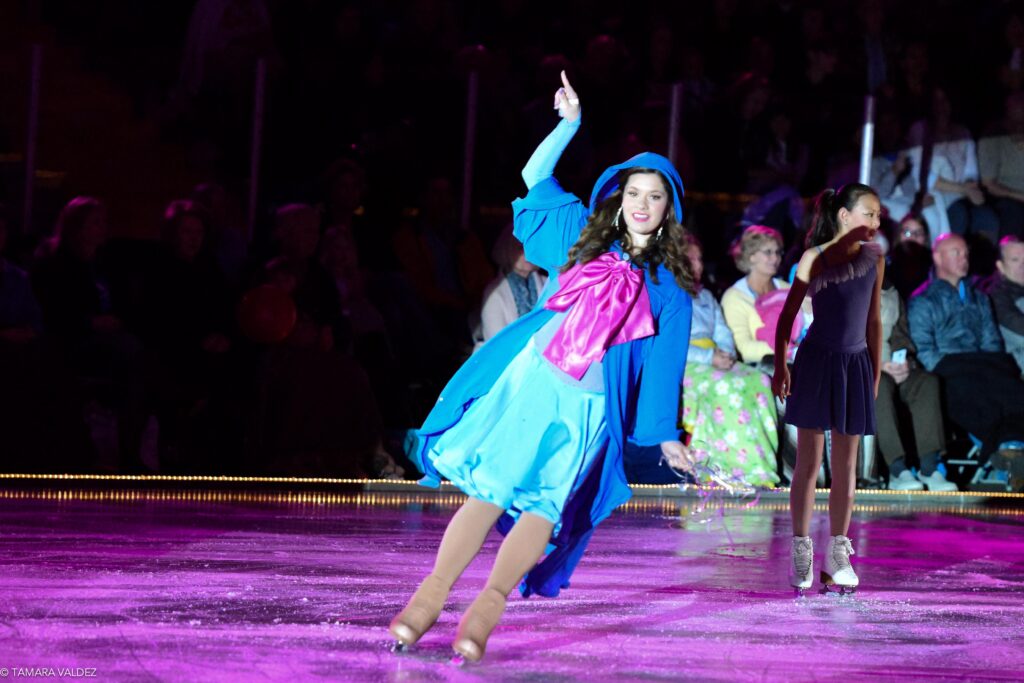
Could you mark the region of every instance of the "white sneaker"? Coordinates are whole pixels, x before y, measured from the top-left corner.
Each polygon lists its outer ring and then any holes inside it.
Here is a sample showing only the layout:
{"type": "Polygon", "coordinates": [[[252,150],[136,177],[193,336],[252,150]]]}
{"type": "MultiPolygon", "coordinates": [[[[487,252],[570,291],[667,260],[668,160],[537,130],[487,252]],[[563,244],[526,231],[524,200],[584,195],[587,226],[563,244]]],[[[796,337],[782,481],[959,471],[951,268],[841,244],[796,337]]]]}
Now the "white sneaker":
{"type": "Polygon", "coordinates": [[[821,573],[821,580],[826,589],[838,588],[841,592],[858,587],[859,580],[850,562],[850,558],[854,553],[850,539],[844,535],[831,536],[825,556],[824,568],[821,573]]]}
{"type": "Polygon", "coordinates": [[[905,469],[896,477],[890,477],[889,484],[889,489],[899,491],[919,491],[924,489],[924,484],[915,476],[911,470],[905,469]]]}
{"type": "Polygon", "coordinates": [[[955,492],[959,490],[957,485],[947,480],[940,471],[936,470],[931,475],[925,476],[919,476],[919,482],[926,486],[929,491],[936,492],[955,492]]]}
{"type": "Polygon", "coordinates": [[[813,580],[813,540],[808,536],[794,536],[792,540],[792,557],[789,572],[790,584],[800,591],[811,587],[813,580]]]}

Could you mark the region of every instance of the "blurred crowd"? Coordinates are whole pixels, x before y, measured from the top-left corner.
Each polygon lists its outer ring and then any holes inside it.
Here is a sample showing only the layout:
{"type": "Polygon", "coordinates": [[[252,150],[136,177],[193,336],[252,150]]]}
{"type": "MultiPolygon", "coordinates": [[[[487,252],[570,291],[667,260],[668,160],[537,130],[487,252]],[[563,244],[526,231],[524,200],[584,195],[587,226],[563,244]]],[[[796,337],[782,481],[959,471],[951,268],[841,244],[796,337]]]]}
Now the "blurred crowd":
{"type": "MultiPolygon", "coordinates": [[[[456,365],[505,323],[534,304],[545,277],[526,262],[505,225],[523,162],[555,123],[549,91],[565,68],[586,103],[585,125],[564,156],[557,172],[565,187],[584,193],[597,170],[642,150],[666,150],[674,91],[680,108],[677,162],[689,192],[686,220],[706,289],[695,314],[706,328],[695,345],[679,340],[691,359],[680,412],[681,424],[750,480],[764,486],[785,480],[786,437],[763,377],[781,297],[803,243],[809,195],[856,179],[865,95],[874,95],[876,128],[871,180],[886,210],[888,344],[883,392],[896,432],[877,439],[892,479],[916,470],[915,481],[941,470],[948,437],[977,438],[982,459],[1023,438],[1011,429],[975,421],[919,372],[957,383],[941,372],[945,354],[993,353],[1024,362],[1024,272],[1024,11],[1016,2],[713,0],[628,7],[620,3],[504,1],[492,3],[229,0],[165,3],[153,13],[125,0],[105,2],[101,11],[65,0],[42,2],[44,20],[133,96],[140,116],[157,120],[163,135],[214,176],[144,226],[119,226],[111,240],[105,204],[119,198],[71,198],[48,234],[13,238],[0,272],[3,461],[21,469],[103,468],[127,470],[403,475],[403,431],[417,424],[456,365]],[[251,234],[243,216],[256,62],[263,59],[268,73],[264,164],[258,215],[251,234]],[[927,336],[938,320],[918,313],[942,281],[988,322],[949,322],[979,337],[949,349],[927,336]],[[468,224],[460,213],[468,77],[478,72],[473,200],[468,224]],[[741,406],[713,398],[728,381],[741,406]],[[944,265],[951,250],[964,262],[944,265]]],[[[1000,373],[1020,383],[1020,367],[1000,361],[1000,373]]],[[[6,212],[1,235],[17,233],[14,215],[6,212]]]]}

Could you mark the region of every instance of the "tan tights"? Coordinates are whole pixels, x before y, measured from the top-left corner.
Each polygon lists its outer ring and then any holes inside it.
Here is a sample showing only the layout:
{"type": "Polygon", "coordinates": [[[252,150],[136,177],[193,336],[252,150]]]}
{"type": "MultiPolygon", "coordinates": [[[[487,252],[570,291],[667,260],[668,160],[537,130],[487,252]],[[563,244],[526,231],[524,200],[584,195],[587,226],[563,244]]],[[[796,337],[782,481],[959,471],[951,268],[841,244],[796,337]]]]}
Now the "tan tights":
{"type": "MultiPolygon", "coordinates": [[[[815,482],[823,458],[824,434],[821,430],[798,428],[797,459],[793,474],[790,496],[790,505],[794,536],[808,536],[815,497],[815,482]]],[[[857,453],[860,439],[859,435],[846,435],[832,430],[831,465],[832,478],[829,500],[830,535],[847,535],[851,518],[856,482],[857,453]]]]}
{"type": "MultiPolygon", "coordinates": [[[[443,536],[432,573],[451,587],[479,551],[490,530],[504,511],[501,507],[470,497],[459,509],[452,518],[443,536]]],[[[554,525],[542,517],[529,513],[522,513],[513,528],[501,544],[486,586],[494,589],[506,596],[516,587],[522,578],[540,559],[549,541],[554,525]]]]}

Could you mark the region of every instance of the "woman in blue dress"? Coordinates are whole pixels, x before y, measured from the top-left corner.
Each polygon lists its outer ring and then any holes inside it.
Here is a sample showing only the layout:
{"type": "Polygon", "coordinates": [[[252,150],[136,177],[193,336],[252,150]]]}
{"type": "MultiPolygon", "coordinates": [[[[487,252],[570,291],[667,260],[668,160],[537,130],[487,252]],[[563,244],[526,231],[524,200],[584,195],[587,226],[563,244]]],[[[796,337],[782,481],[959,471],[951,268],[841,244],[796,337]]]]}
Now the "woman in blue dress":
{"type": "Polygon", "coordinates": [[[792,479],[790,502],[793,531],[790,582],[800,593],[813,583],[813,544],[809,534],[817,474],[821,464],[825,432],[830,429],[832,478],[829,500],[830,536],[820,579],[828,589],[855,590],[859,581],[849,559],[854,551],[848,534],[856,481],[855,472],[860,435],[874,434],[876,424],[874,406],[879,387],[881,367],[881,342],[880,294],[884,271],[884,258],[880,246],[872,240],[880,224],[880,203],[877,193],[865,184],[851,183],[837,191],[826,190],[818,196],[811,230],[777,328],[773,393],[788,403],[784,421],[797,427],[797,460],[792,479]],[[798,350],[791,375],[785,361],[793,319],[807,293],[812,297],[814,320],[798,350]]]}
{"type": "Polygon", "coordinates": [[[685,365],[691,313],[692,273],[682,248],[682,182],[672,164],[659,154],[645,153],[605,170],[595,185],[588,206],[562,189],[552,174],[558,158],[580,125],[580,101],[564,74],[554,104],[563,120],[538,148],[522,172],[530,192],[513,202],[514,234],[523,243],[527,259],[553,274],[534,309],[488,341],[452,378],[417,435],[411,456],[426,476],[421,483],[435,486],[444,477],[469,496],[447,526],[433,568],[389,629],[402,646],[413,645],[436,622],[451,589],[496,523],[505,536],[484,589],[462,616],[452,645],[458,656],[478,661],[513,589],[552,597],[565,587],[596,525],[631,496],[622,469],[622,452],[626,439],[641,446],[659,446],[673,466],[689,468],[690,453],[679,440],[677,424],[678,388],[685,365]]]}

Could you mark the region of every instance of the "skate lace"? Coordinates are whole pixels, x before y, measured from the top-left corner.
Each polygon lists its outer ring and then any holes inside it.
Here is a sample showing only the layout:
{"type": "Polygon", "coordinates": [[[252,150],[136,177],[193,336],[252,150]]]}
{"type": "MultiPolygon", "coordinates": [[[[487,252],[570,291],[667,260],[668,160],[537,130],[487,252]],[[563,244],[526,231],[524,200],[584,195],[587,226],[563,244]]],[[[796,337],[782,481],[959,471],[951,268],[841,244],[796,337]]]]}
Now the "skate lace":
{"type": "Polygon", "coordinates": [[[834,543],[832,549],[832,557],[834,565],[838,569],[844,569],[852,566],[848,557],[855,554],[851,542],[848,537],[835,537],[834,543]]]}
{"type": "Polygon", "coordinates": [[[804,576],[810,571],[813,554],[811,543],[808,539],[808,541],[797,541],[794,554],[794,568],[798,576],[804,576]]]}

